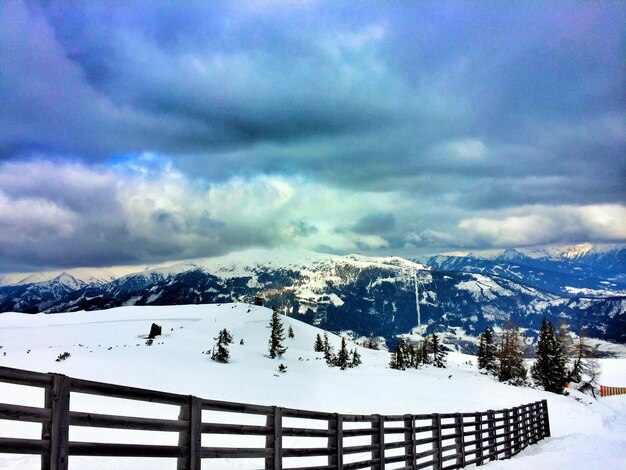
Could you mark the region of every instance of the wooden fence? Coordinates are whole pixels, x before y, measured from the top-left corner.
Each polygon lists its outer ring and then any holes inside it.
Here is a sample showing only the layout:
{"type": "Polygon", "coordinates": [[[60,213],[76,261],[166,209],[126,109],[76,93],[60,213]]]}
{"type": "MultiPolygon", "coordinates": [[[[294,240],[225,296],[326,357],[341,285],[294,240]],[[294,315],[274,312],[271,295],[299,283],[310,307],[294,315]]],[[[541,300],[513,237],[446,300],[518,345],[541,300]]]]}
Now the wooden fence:
{"type": "Polygon", "coordinates": [[[70,456],[127,457],[155,457],[176,459],[178,470],[200,470],[202,459],[251,459],[253,468],[310,470],[327,469],[456,469],[472,464],[481,465],[491,460],[509,458],[528,446],[550,435],[547,405],[545,400],[508,409],[492,410],[484,412],[407,415],[357,415],[330,413],[201,399],[196,397],[77,379],[59,374],[47,374],[0,367],[0,382],[45,388],[45,403],[43,408],[0,403],[0,419],[42,423],[41,439],[0,437],[0,453],[34,454],[41,455],[41,469],[67,470],[70,456]],[[76,393],[179,406],[179,419],[156,419],[71,411],[70,395],[76,393]],[[109,428],[178,433],[178,445],[78,442],[69,439],[70,427],[109,428]],[[248,422],[253,417],[261,421],[255,425],[206,422],[203,418],[213,412],[225,412],[236,415],[248,422]],[[203,434],[207,443],[216,443],[216,436],[221,435],[222,442],[240,442],[242,436],[255,436],[259,443],[252,447],[203,446],[203,434]],[[312,443],[302,447],[302,441],[312,443]]]}

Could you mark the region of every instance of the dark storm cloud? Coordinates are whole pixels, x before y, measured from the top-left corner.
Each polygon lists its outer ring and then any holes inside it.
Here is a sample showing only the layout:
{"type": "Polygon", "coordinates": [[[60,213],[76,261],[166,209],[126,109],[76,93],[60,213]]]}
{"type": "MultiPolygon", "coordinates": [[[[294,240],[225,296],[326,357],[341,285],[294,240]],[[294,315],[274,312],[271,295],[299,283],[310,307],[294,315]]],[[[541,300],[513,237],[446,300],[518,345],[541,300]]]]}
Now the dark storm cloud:
{"type": "MultiPolygon", "coordinates": [[[[295,240],[340,251],[355,247],[385,249],[403,246],[486,246],[507,244],[522,220],[577,221],[551,224],[555,241],[620,239],[622,231],[609,223],[603,235],[597,209],[615,217],[624,203],[626,180],[626,104],[623,62],[626,10],[622,2],[327,2],[184,2],[146,1],[127,3],[101,1],[70,3],[8,0],[0,4],[0,157],[6,164],[0,174],[0,203],[32,209],[37,218],[25,218],[15,211],[1,219],[2,260],[33,265],[90,261],[97,264],[219,253],[254,244],[268,246],[295,240]],[[266,218],[247,213],[248,222],[215,216],[213,209],[161,203],[132,194],[134,204],[123,202],[122,183],[138,182],[135,170],[158,186],[163,165],[179,171],[189,193],[204,199],[214,185],[230,188],[242,198],[218,201],[233,211],[252,206],[266,218]],[[307,213],[320,191],[342,198],[325,200],[327,221],[319,207],[314,218],[307,213]],[[46,231],[59,240],[72,240],[75,251],[44,243],[46,231]],[[242,181],[255,186],[272,210],[257,204],[257,195],[236,186],[242,181]],[[131,216],[138,212],[157,237],[135,227],[131,216]],[[292,213],[280,213],[276,201],[296,199],[292,213]],[[147,153],[160,158],[132,163],[147,153]],[[18,241],[22,229],[31,244],[18,241]],[[562,207],[561,215],[548,209],[562,207]]],[[[545,240],[544,235],[524,230],[524,241],[545,240]]],[[[162,187],[179,186],[166,178],[162,187]]]]}
{"type": "Polygon", "coordinates": [[[352,228],[353,231],[360,234],[383,234],[392,232],[395,228],[396,222],[394,214],[390,213],[379,213],[375,214],[369,214],[359,219],[352,228]]]}
{"type": "MultiPolygon", "coordinates": [[[[608,166],[625,150],[624,109],[621,45],[625,15],[618,3],[529,3],[525,5],[449,2],[435,4],[363,3],[353,18],[354,4],[342,2],[315,2],[299,4],[201,3],[140,2],[122,7],[104,2],[84,2],[77,7],[60,2],[32,3],[28,9],[16,1],[4,6],[6,62],[2,64],[9,81],[1,92],[7,103],[0,149],[7,156],[27,153],[32,149],[106,159],[111,153],[152,150],[172,154],[180,167],[213,178],[227,178],[242,171],[305,174],[360,189],[372,183],[383,190],[393,188],[399,174],[456,173],[462,176],[525,177],[543,171],[569,177],[591,166],[608,166]],[[485,148],[481,159],[456,149],[455,142],[476,141],[485,148]]],[[[622,182],[620,173],[610,172],[610,187],[622,182]]],[[[546,202],[555,195],[572,199],[576,194],[546,193],[546,202]]],[[[605,198],[614,202],[618,196],[613,190],[605,198]]]]}

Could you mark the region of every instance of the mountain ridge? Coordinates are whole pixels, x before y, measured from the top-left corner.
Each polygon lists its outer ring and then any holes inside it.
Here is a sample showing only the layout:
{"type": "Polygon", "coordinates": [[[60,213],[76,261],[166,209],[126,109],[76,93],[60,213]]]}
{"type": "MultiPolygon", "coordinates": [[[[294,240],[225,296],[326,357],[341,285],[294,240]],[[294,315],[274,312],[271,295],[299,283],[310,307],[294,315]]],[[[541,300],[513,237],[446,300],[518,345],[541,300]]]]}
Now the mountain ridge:
{"type": "Polygon", "coordinates": [[[338,256],[302,250],[287,252],[272,250],[254,250],[228,256],[188,261],[125,275],[103,285],[86,285],[73,289],[55,282],[0,287],[0,311],[11,311],[55,313],[67,311],[107,309],[120,306],[202,304],[238,301],[252,302],[257,297],[282,312],[311,324],[336,332],[349,330],[360,336],[382,336],[392,343],[397,335],[411,332],[417,325],[416,289],[418,293],[423,332],[456,332],[460,350],[473,351],[474,344],[466,338],[475,338],[486,326],[498,327],[508,319],[533,333],[544,316],[554,322],[565,321],[575,332],[585,327],[595,338],[626,342],[626,297],[617,294],[600,297],[561,294],[542,289],[524,278],[513,279],[498,273],[436,268],[398,257],[367,257],[359,255],[338,256]]]}

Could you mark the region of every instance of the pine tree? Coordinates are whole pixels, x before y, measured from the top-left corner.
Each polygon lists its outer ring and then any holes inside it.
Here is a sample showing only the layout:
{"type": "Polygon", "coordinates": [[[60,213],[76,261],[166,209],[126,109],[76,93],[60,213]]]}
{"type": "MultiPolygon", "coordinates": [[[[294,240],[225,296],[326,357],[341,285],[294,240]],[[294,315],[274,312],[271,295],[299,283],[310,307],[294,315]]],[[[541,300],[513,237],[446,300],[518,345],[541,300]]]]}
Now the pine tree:
{"type": "Polygon", "coordinates": [[[519,329],[506,325],[503,331],[499,353],[499,358],[498,379],[502,382],[507,382],[516,385],[521,385],[526,382],[527,372],[524,362],[523,342],[518,330],[519,329]]]}
{"type": "Polygon", "coordinates": [[[531,374],[534,381],[537,385],[542,385],[545,391],[562,394],[566,381],[565,358],[562,345],[556,337],[553,325],[549,321],[544,318],[542,324],[539,334],[535,355],[536,359],[531,369],[531,374]]]}
{"type": "Polygon", "coordinates": [[[400,370],[406,370],[408,363],[407,352],[407,348],[406,343],[403,337],[399,337],[398,342],[396,346],[395,352],[391,354],[390,364],[390,368],[400,370]]]}
{"type": "Polygon", "coordinates": [[[328,337],[327,332],[324,332],[323,347],[324,357],[326,361],[327,364],[332,365],[334,364],[334,350],[332,346],[330,345],[328,337]]]}
{"type": "Polygon", "coordinates": [[[559,330],[558,338],[563,346],[566,358],[570,360],[566,365],[566,383],[570,383],[570,387],[591,395],[595,398],[598,387],[598,380],[600,373],[600,367],[596,357],[596,351],[589,342],[585,329],[581,330],[577,339],[573,341],[565,326],[561,324],[559,330]]]}
{"type": "Polygon", "coordinates": [[[415,347],[411,344],[410,344],[407,349],[407,356],[408,362],[407,366],[413,368],[418,368],[419,366],[418,352],[415,347]]]}
{"type": "Polygon", "coordinates": [[[324,350],[324,343],[319,333],[316,335],[316,339],[314,345],[314,351],[317,352],[323,352],[324,350]]]}
{"type": "Polygon", "coordinates": [[[422,342],[420,346],[419,355],[419,359],[420,363],[425,365],[431,363],[429,355],[430,343],[428,337],[425,337],[422,342]]]}
{"type": "Polygon", "coordinates": [[[497,374],[497,348],[494,342],[493,334],[490,328],[486,327],[483,333],[480,334],[477,356],[479,369],[483,369],[489,373],[493,374],[497,374]]]}
{"type": "Polygon", "coordinates": [[[282,341],[285,339],[284,334],[284,328],[277,312],[278,311],[273,310],[272,316],[269,327],[271,328],[271,334],[269,342],[269,357],[272,359],[276,358],[277,356],[280,357],[286,352],[287,348],[282,345],[282,341]]]}
{"type": "Polygon", "coordinates": [[[352,351],[352,355],[350,363],[350,367],[357,367],[362,364],[362,362],[361,357],[356,348],[352,351]]]}
{"type": "Polygon", "coordinates": [[[232,343],[233,339],[230,333],[227,329],[222,329],[219,333],[217,338],[214,338],[217,342],[212,351],[211,359],[217,362],[223,363],[227,363],[230,357],[229,352],[227,346],[232,343]]]}
{"type": "Polygon", "coordinates": [[[345,370],[349,365],[349,353],[347,347],[346,341],[344,337],[342,337],[341,347],[336,357],[335,356],[334,364],[342,370],[345,370]]]}
{"type": "Polygon", "coordinates": [[[446,359],[447,353],[444,348],[442,343],[440,343],[437,335],[434,332],[432,335],[432,342],[433,362],[434,366],[438,368],[445,368],[446,359]]]}
{"type": "Polygon", "coordinates": [[[288,336],[289,338],[293,338],[295,337],[294,332],[291,325],[290,325],[288,329],[288,336]]]}

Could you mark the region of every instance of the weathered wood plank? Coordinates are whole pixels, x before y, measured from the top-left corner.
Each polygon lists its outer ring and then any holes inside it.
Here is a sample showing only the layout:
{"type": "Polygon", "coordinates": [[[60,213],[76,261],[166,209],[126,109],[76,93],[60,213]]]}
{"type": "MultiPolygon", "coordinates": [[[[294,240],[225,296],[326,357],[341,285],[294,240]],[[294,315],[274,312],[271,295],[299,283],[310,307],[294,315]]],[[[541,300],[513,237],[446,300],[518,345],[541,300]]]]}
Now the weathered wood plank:
{"type": "Polygon", "coordinates": [[[296,428],[288,427],[290,428],[283,427],[283,436],[298,437],[319,437],[324,438],[329,437],[335,432],[327,429],[314,429],[300,428],[296,428]]]}
{"type": "Polygon", "coordinates": [[[328,432],[330,433],[328,437],[328,448],[337,450],[334,452],[328,454],[328,466],[341,469],[343,466],[343,424],[342,415],[335,413],[332,418],[328,422],[328,432]]]}
{"type": "Polygon", "coordinates": [[[69,418],[71,378],[60,374],[53,374],[51,398],[52,400],[51,427],[50,452],[50,470],[67,470],[69,462],[69,418]]]}
{"type": "Polygon", "coordinates": [[[9,404],[0,403],[0,419],[21,421],[28,422],[40,422],[49,421],[51,418],[51,409],[26,406],[9,404]]]}
{"type": "Polygon", "coordinates": [[[179,406],[185,403],[189,396],[165,392],[126,386],[79,379],[72,379],[72,391],[82,393],[118,398],[157,403],[175,405],[179,406]]]}
{"type": "Polygon", "coordinates": [[[186,421],[186,425],[179,433],[179,437],[178,446],[184,450],[184,455],[177,460],[177,470],[200,470],[201,464],[201,457],[200,453],[201,441],[201,419],[202,407],[201,400],[193,396],[188,396],[187,403],[180,406],[179,421],[186,421]]]}
{"type": "Polygon", "coordinates": [[[404,426],[405,430],[404,439],[404,448],[405,446],[404,457],[405,467],[414,468],[415,464],[415,421],[412,415],[408,414],[404,416],[404,426]]]}
{"type": "Polygon", "coordinates": [[[50,388],[52,385],[52,376],[48,374],[6,367],[0,367],[0,382],[36,387],[46,387],[50,388]]]}
{"type": "Polygon", "coordinates": [[[343,470],[352,470],[368,468],[378,468],[381,464],[379,459],[371,459],[367,460],[350,463],[344,464],[343,470]]]}
{"type": "Polygon", "coordinates": [[[266,458],[270,456],[272,452],[271,449],[263,448],[222,448],[202,447],[201,452],[201,457],[204,458],[218,459],[223,458],[266,458]]]}
{"type": "Polygon", "coordinates": [[[358,453],[372,452],[375,448],[371,444],[367,444],[365,445],[360,445],[344,446],[343,449],[343,455],[358,453]]]}
{"type": "Polygon", "coordinates": [[[132,444],[77,442],[70,442],[69,449],[71,455],[82,456],[98,456],[121,457],[144,457],[148,458],[157,457],[161,458],[172,457],[170,458],[182,457],[185,453],[185,449],[176,446],[132,444]]]}
{"type": "Polygon", "coordinates": [[[384,420],[383,416],[375,414],[376,415],[372,415],[372,425],[373,432],[371,440],[372,452],[372,460],[376,462],[372,466],[372,470],[384,470],[384,420]]]}
{"type": "Polygon", "coordinates": [[[374,431],[370,428],[365,428],[363,429],[344,429],[343,432],[344,437],[371,436],[374,431]]]}
{"type": "Polygon", "coordinates": [[[455,420],[455,435],[456,433],[455,442],[456,460],[456,464],[461,467],[465,467],[465,440],[464,433],[463,418],[460,413],[456,413],[454,418],[455,420]]]}
{"type": "Polygon", "coordinates": [[[442,452],[441,419],[439,414],[435,413],[431,415],[432,417],[432,431],[433,435],[432,437],[435,463],[434,461],[434,470],[442,470],[442,452]]]}
{"type": "Polygon", "coordinates": [[[321,447],[319,448],[288,448],[282,449],[281,456],[284,457],[304,457],[325,456],[327,457],[337,452],[336,448],[321,447]]]}
{"type": "Polygon", "coordinates": [[[178,432],[185,430],[189,424],[187,420],[172,420],[109,415],[102,414],[71,411],[69,416],[70,426],[92,427],[155,431],[178,432]]]}
{"type": "Polygon", "coordinates": [[[271,411],[272,407],[270,406],[222,401],[215,400],[201,399],[202,409],[205,410],[228,412],[251,414],[266,415],[271,411]]]}
{"type": "Polygon", "coordinates": [[[31,439],[0,437],[0,453],[35,454],[39,454],[43,455],[49,452],[50,446],[50,441],[31,439]]]}
{"type": "Polygon", "coordinates": [[[266,448],[269,452],[265,456],[265,468],[268,470],[282,470],[282,459],[283,455],[282,442],[282,409],[278,407],[272,407],[271,413],[268,414],[266,420],[266,426],[272,430],[266,435],[266,448]]]}

